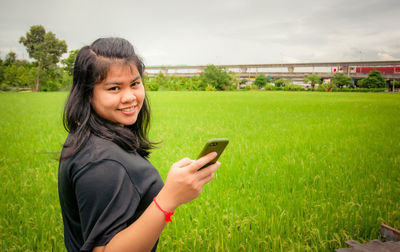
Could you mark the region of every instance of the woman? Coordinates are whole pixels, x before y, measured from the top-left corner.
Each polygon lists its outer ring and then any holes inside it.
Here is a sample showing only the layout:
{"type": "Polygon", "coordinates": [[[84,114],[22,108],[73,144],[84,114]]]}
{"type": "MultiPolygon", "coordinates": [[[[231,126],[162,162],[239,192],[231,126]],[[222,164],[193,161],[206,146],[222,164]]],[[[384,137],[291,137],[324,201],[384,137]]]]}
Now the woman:
{"type": "Polygon", "coordinates": [[[199,196],[204,185],[209,182],[220,165],[219,162],[204,169],[198,170],[215,157],[217,153],[211,153],[197,160],[183,159],[172,165],[164,185],[158,172],[147,159],[154,144],[147,138],[150,117],[150,110],[142,80],[144,66],[141,60],[135,53],[133,47],[127,40],[119,38],[103,38],[95,41],[92,45],[83,47],[77,55],[74,68],[73,85],[64,110],[64,125],[69,134],[62,151],[59,167],[59,183],[58,187],[64,225],[64,236],[66,248],[71,251],[148,251],[156,249],[158,238],[170,217],[178,206],[194,199],[199,196]]]}

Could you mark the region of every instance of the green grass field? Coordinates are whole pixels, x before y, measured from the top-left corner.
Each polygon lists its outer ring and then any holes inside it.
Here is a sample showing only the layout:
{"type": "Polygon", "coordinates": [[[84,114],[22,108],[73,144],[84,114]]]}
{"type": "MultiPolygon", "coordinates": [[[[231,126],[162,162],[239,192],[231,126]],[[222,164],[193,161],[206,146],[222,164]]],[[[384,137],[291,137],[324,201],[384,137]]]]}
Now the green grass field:
{"type": "MultiPolygon", "coordinates": [[[[215,137],[227,137],[231,141],[220,160],[222,164],[215,178],[204,190],[198,199],[177,209],[173,224],[167,227],[160,238],[159,251],[332,251],[336,248],[345,247],[344,241],[352,239],[362,242],[379,238],[381,222],[400,229],[400,95],[384,93],[256,92],[157,92],[149,93],[153,116],[151,132],[151,140],[163,142],[153,152],[151,159],[164,180],[171,164],[184,157],[196,158],[206,140],[215,137]]],[[[57,184],[58,154],[66,136],[60,119],[67,93],[0,93],[0,251],[64,251],[62,220],[58,201],[57,184]]]]}

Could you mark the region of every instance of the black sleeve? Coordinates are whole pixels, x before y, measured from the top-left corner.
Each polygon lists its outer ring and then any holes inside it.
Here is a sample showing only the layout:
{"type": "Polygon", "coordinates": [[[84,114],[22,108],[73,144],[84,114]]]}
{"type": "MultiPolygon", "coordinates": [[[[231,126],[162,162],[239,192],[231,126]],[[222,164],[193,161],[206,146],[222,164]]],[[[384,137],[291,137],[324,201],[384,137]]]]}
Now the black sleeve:
{"type": "Polygon", "coordinates": [[[118,162],[111,160],[105,160],[99,163],[90,164],[73,177],[75,188],[75,192],[78,204],[80,220],[84,243],[80,251],[90,251],[96,246],[104,246],[119,232],[128,226],[128,222],[134,214],[140,201],[140,196],[128,175],[124,167],[118,162]]]}

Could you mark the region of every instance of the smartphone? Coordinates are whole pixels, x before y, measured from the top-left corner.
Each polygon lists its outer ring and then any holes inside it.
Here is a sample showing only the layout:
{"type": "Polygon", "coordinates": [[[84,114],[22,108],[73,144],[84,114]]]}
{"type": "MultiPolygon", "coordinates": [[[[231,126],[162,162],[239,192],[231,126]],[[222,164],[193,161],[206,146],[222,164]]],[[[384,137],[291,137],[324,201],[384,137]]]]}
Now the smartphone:
{"type": "Polygon", "coordinates": [[[215,163],[218,159],[229,142],[229,139],[225,138],[214,138],[216,139],[211,139],[207,141],[207,142],[200,153],[197,159],[198,159],[209,153],[213,152],[217,152],[217,156],[211,161],[199,169],[200,170],[207,166],[208,166],[215,163]]]}

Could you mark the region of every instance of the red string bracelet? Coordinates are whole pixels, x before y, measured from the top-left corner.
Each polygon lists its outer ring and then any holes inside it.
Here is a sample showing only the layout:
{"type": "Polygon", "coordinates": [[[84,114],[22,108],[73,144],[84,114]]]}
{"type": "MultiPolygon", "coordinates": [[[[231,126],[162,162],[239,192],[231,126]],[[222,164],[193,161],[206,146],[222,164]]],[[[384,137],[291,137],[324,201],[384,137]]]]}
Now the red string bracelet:
{"type": "Polygon", "coordinates": [[[172,223],[171,216],[175,213],[173,212],[169,212],[164,210],[160,207],[156,201],[156,197],[154,197],[153,200],[157,207],[164,213],[165,217],[165,221],[167,222],[171,222],[172,225],[172,223]]]}

